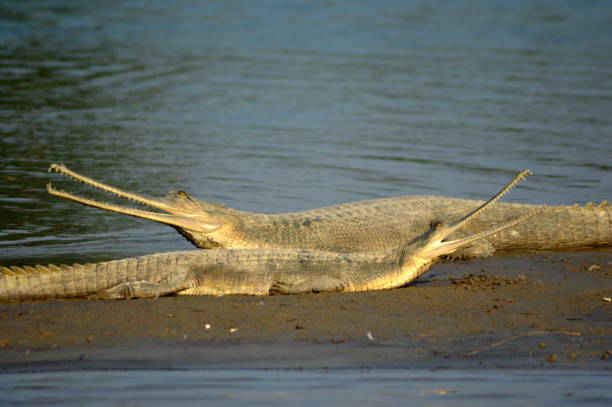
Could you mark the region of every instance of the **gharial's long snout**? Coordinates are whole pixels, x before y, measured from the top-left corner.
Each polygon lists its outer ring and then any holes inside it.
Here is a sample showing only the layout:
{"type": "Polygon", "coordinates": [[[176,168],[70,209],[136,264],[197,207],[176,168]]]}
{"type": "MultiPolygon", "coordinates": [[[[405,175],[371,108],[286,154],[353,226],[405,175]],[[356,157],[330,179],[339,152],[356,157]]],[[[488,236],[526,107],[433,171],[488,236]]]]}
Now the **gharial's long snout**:
{"type": "Polygon", "coordinates": [[[148,198],[113,187],[77,173],[60,164],[51,164],[48,171],[55,172],[86,184],[95,188],[169,213],[161,213],[135,209],[97,201],[87,198],[81,197],[65,191],[56,189],[49,182],[47,190],[50,194],[77,202],[88,206],[150,220],[165,224],[198,232],[209,233],[218,229],[223,225],[220,221],[211,217],[196,204],[195,205],[188,195],[182,192],[173,193],[172,199],[158,199],[148,198]]]}

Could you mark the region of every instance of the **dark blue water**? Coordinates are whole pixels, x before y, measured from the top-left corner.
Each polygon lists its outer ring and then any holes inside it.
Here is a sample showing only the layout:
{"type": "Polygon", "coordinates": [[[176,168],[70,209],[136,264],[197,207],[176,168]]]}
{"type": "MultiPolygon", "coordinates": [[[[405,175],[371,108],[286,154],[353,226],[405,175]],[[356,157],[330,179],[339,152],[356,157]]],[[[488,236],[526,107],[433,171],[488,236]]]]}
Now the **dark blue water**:
{"type": "Polygon", "coordinates": [[[56,372],[0,375],[0,404],[8,406],[26,405],[31,406],[165,406],[169,405],[186,406],[214,405],[219,406],[248,405],[254,406],[291,405],[301,406],[324,405],[394,406],[399,405],[430,406],[608,406],[612,401],[609,373],[542,372],[534,371],[486,371],[454,370],[450,371],[398,370],[282,371],[234,370],[190,371],[108,371],[56,372]]]}
{"type": "MultiPolygon", "coordinates": [[[[466,0],[446,2],[386,0],[382,1],[127,1],[93,2],[5,0],[0,6],[0,264],[88,262],[191,247],[169,228],[76,205],[47,195],[44,189],[49,180],[70,190],[84,190],[45,171],[51,162],[61,162],[92,177],[142,194],[162,195],[169,189],[184,189],[199,198],[222,202],[241,209],[268,212],[300,210],[359,199],[410,194],[435,194],[486,199],[519,170],[530,167],[536,174],[507,198],[519,202],[562,204],[612,199],[612,1],[521,1],[466,0]]],[[[269,405],[295,399],[328,404],[349,400],[370,404],[396,404],[408,399],[424,405],[541,405],[609,403],[609,376],[588,373],[446,372],[311,373],[234,371],[230,372],[94,372],[0,375],[6,404],[79,404],[80,398],[102,405],[159,405],[178,398],[193,405],[203,399],[227,404],[237,400],[269,405]],[[125,392],[109,392],[107,388],[125,380],[125,392]],[[125,402],[125,394],[139,394],[133,403],[125,402]],[[426,393],[432,389],[449,389],[449,394],[426,393]],[[73,393],[78,383],[89,389],[73,393]]]]}
{"type": "Polygon", "coordinates": [[[79,3],[60,1],[4,1],[0,7],[0,234],[1,262],[88,261],[190,247],[167,228],[82,207],[48,196],[43,188],[50,179],[72,189],[44,171],[50,162],[61,162],[90,176],[143,194],[162,195],[169,189],[183,189],[200,198],[223,202],[240,209],[269,212],[299,210],[360,199],[407,194],[438,194],[486,199],[520,169],[530,168],[537,174],[508,198],[515,201],[553,204],[595,201],[612,198],[612,3],[607,1],[542,1],[520,2],[462,0],[440,5],[427,1],[210,1],[79,3]]]}

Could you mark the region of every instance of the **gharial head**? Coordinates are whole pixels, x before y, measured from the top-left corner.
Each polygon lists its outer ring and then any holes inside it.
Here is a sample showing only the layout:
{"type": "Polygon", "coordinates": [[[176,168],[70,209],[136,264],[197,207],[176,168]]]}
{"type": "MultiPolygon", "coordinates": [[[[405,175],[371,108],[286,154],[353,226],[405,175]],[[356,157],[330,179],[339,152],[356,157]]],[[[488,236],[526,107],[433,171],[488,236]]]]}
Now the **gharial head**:
{"type": "Polygon", "coordinates": [[[545,207],[538,207],[531,211],[523,215],[469,236],[453,240],[447,239],[450,235],[461,228],[466,224],[476,218],[488,209],[494,205],[519,182],[532,173],[528,170],[524,170],[517,174],[516,177],[491,198],[480,206],[464,216],[456,220],[450,222],[444,223],[437,221],[433,221],[428,231],[414,239],[398,249],[397,255],[401,257],[400,263],[409,256],[415,259],[419,259],[423,263],[434,261],[440,257],[451,254],[460,248],[481,239],[494,234],[523,222],[532,217],[544,211],[545,207]]]}
{"type": "Polygon", "coordinates": [[[50,194],[74,201],[88,206],[150,220],[169,225],[173,227],[196,246],[204,249],[224,246],[222,237],[226,229],[230,228],[239,211],[226,207],[225,205],[198,200],[193,198],[183,191],[170,191],[165,198],[148,198],[113,187],[79,174],[60,164],[51,164],[48,171],[58,173],[84,183],[94,188],[167,212],[161,213],[129,208],[97,201],[72,194],[65,191],[56,189],[49,183],[46,188],[50,194]]]}

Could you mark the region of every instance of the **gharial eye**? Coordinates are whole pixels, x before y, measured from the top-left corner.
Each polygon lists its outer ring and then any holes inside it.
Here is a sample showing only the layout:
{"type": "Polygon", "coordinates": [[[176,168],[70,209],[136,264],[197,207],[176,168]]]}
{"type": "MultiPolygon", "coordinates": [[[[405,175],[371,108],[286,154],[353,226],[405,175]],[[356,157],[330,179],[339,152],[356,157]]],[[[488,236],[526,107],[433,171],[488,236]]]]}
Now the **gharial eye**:
{"type": "Polygon", "coordinates": [[[431,228],[436,229],[436,230],[441,228],[443,225],[444,224],[440,221],[433,221],[431,224],[431,228]]]}
{"type": "Polygon", "coordinates": [[[189,199],[190,197],[185,191],[181,190],[175,192],[175,195],[180,198],[189,199]]]}

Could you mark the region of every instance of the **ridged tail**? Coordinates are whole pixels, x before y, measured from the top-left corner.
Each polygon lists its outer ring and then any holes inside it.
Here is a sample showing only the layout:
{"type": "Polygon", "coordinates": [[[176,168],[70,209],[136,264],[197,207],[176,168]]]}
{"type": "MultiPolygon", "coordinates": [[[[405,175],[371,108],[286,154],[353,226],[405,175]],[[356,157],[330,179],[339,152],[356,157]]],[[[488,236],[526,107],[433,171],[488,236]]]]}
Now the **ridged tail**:
{"type": "Polygon", "coordinates": [[[164,270],[167,270],[170,263],[175,263],[177,259],[170,253],[152,255],[91,264],[55,265],[20,266],[0,267],[0,300],[19,301],[60,298],[85,297],[125,282],[144,281],[158,281],[164,277],[164,270]]]}

